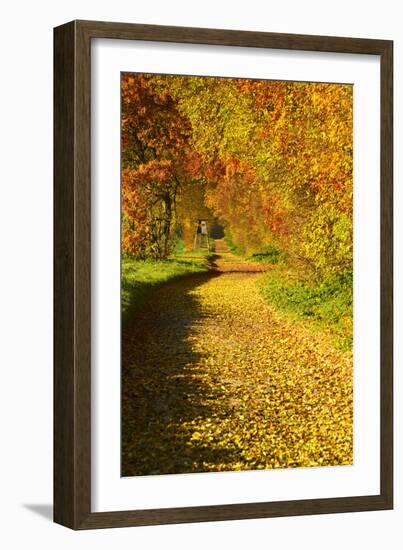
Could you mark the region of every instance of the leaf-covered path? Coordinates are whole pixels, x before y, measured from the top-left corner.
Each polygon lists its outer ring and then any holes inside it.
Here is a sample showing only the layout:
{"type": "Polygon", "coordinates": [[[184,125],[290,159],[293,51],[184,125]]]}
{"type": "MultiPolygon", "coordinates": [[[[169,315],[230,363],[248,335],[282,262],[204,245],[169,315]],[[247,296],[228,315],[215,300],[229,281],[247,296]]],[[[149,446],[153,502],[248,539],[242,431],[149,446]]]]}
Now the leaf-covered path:
{"type": "Polygon", "coordinates": [[[221,250],[215,264],[216,272],[175,281],[160,288],[134,323],[125,330],[123,336],[123,450],[122,475],[138,475],[345,464],[352,464],[352,355],[333,350],[321,339],[282,319],[262,298],[256,283],[259,269],[221,250]]]}

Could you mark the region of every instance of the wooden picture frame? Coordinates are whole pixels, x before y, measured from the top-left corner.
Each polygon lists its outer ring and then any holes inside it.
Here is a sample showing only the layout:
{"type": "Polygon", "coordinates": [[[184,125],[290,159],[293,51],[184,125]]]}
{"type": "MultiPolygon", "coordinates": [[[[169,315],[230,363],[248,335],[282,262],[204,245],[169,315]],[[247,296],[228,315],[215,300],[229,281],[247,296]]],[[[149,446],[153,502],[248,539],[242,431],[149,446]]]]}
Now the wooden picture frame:
{"type": "Polygon", "coordinates": [[[73,21],[54,29],[54,348],[54,521],[73,529],[84,529],[286,516],[391,509],[393,505],[393,422],[392,395],[393,303],[392,257],[393,99],[393,45],[391,41],[356,38],[344,38],[223,30],[84,21],[73,21]],[[363,54],[380,56],[381,72],[381,281],[381,396],[380,494],[364,496],[158,509],[102,512],[91,513],[91,391],[90,359],[91,355],[91,266],[90,123],[91,41],[95,38],[105,38],[260,48],[363,54]]]}

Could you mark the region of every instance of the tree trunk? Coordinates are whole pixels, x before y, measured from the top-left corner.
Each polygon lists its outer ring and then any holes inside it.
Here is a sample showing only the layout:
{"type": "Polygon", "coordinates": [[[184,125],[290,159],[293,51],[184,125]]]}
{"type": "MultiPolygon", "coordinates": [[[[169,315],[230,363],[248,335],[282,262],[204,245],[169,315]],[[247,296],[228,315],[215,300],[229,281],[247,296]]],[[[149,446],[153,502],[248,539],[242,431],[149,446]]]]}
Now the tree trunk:
{"type": "Polygon", "coordinates": [[[170,250],[171,233],[172,217],[172,198],[168,193],[164,198],[165,211],[164,230],[163,256],[165,260],[169,254],[170,250]]]}

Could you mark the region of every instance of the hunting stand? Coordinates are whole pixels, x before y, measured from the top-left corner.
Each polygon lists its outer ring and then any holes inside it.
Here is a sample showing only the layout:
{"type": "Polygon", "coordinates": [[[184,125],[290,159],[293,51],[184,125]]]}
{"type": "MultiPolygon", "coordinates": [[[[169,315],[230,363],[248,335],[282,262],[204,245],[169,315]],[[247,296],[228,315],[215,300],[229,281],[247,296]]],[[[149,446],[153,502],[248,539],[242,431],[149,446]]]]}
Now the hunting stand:
{"type": "Polygon", "coordinates": [[[206,248],[209,253],[210,247],[208,233],[207,224],[206,220],[199,219],[197,223],[194,241],[193,250],[204,248],[206,248]]]}

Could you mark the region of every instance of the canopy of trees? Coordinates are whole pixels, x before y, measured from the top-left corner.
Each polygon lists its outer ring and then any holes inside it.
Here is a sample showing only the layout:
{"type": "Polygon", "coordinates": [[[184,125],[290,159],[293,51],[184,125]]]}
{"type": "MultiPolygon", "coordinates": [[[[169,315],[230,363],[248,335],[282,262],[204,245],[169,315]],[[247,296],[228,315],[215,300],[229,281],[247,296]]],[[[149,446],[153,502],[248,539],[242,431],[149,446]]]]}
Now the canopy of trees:
{"type": "Polygon", "coordinates": [[[319,273],[340,273],[352,269],[352,89],[351,85],[201,77],[146,75],[125,73],[122,78],[122,245],[125,253],[138,257],[166,258],[171,252],[179,235],[189,247],[192,240],[195,220],[202,217],[223,224],[226,236],[245,254],[252,254],[274,245],[301,267],[319,273]]]}

